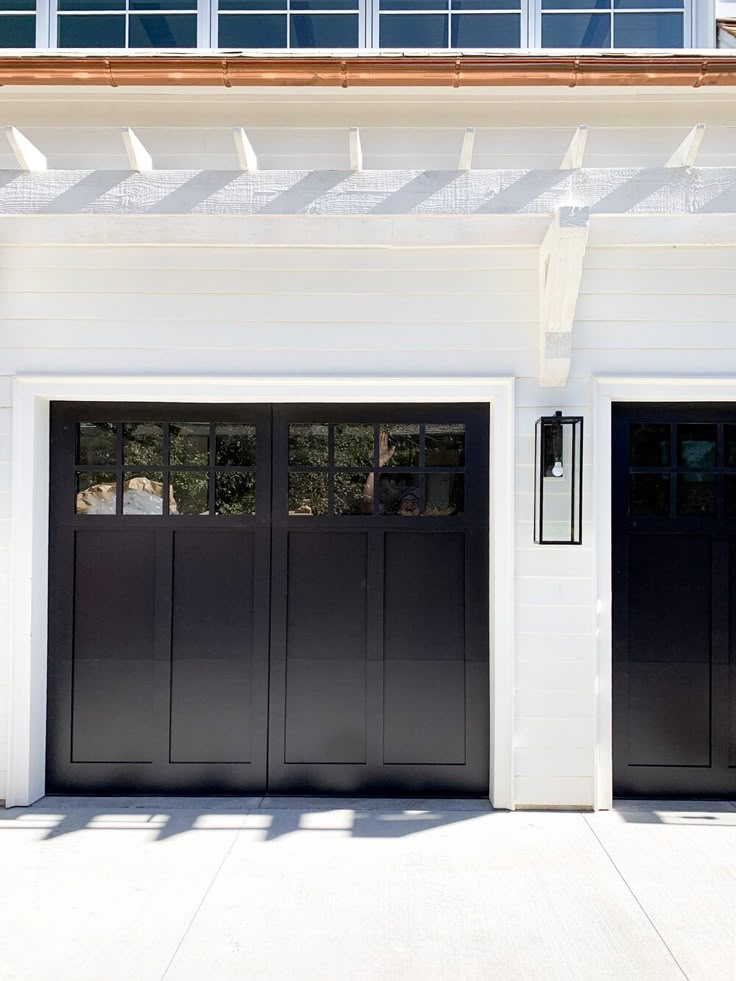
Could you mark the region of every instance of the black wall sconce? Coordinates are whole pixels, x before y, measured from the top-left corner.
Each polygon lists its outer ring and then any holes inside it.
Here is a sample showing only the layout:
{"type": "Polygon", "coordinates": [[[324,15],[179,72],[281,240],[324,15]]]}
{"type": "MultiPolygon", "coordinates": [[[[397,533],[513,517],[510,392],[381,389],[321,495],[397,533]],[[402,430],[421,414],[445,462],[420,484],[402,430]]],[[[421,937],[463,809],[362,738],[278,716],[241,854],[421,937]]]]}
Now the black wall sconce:
{"type": "Polygon", "coordinates": [[[583,417],[563,416],[559,410],[554,416],[545,416],[537,420],[535,430],[534,542],[540,544],[565,544],[580,545],[582,540],[582,473],[583,451],[583,417]]]}

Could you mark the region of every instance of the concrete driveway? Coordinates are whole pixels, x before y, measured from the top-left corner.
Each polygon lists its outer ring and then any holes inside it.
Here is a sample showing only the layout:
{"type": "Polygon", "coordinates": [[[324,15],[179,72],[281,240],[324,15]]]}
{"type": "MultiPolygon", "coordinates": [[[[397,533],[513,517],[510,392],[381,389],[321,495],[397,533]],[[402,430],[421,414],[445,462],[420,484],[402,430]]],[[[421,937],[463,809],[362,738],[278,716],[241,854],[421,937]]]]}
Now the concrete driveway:
{"type": "Polygon", "coordinates": [[[613,812],[499,812],[477,802],[262,799],[46,799],[31,808],[0,811],[0,978],[4,981],[283,981],[489,981],[493,979],[612,979],[732,981],[736,976],[736,807],[726,803],[621,803],[613,812]]]}

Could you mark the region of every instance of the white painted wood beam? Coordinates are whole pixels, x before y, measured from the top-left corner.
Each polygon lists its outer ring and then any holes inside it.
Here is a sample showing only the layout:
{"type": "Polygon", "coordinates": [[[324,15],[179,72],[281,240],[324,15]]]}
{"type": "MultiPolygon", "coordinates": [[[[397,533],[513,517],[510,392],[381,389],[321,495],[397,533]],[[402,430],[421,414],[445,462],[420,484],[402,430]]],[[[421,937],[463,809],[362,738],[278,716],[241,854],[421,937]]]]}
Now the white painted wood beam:
{"type": "Polygon", "coordinates": [[[153,171],[154,168],[151,156],[131,128],[126,127],[121,130],[122,135],[128,157],[130,169],[137,172],[153,171]]]}
{"type": "Polygon", "coordinates": [[[664,167],[669,168],[693,167],[705,133],[705,124],[700,124],[696,125],[688,134],[666,163],[664,167]]]}
{"type": "Polygon", "coordinates": [[[362,171],[363,167],[363,154],[359,128],[355,127],[351,127],[349,131],[350,166],[351,170],[357,172],[362,171]]]}
{"type": "Polygon", "coordinates": [[[475,127],[468,127],[465,131],[460,157],[459,166],[459,171],[470,171],[472,168],[472,161],[475,133],[475,127]]]}
{"type": "Polygon", "coordinates": [[[584,124],[580,124],[577,128],[567,149],[560,166],[561,170],[576,170],[582,168],[584,156],[588,135],[588,126],[584,124]]]}
{"type": "Polygon", "coordinates": [[[567,383],[572,350],[572,336],[575,311],[578,298],[590,223],[589,209],[564,207],[557,212],[540,247],[540,322],[539,345],[539,383],[541,387],[562,387],[567,383]]]}
{"type": "Polygon", "coordinates": [[[258,165],[257,156],[249,140],[245,131],[242,127],[235,127],[233,130],[234,141],[240,169],[246,172],[254,173],[258,171],[258,165]]]}
{"type": "Polygon", "coordinates": [[[15,126],[4,126],[3,128],[11,148],[21,169],[29,171],[47,171],[47,159],[15,126]]]}

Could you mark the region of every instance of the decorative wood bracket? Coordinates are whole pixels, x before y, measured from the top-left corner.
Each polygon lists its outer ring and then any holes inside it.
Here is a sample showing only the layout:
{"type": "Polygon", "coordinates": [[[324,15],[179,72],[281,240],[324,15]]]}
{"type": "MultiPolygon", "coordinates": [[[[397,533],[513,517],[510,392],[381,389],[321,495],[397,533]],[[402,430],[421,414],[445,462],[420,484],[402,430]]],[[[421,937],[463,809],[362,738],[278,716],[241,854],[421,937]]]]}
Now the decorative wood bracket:
{"type": "Polygon", "coordinates": [[[44,154],[34,145],[14,126],[4,126],[4,130],[8,141],[20,168],[29,171],[47,171],[47,160],[44,154]]]}
{"type": "Polygon", "coordinates": [[[140,172],[146,172],[154,170],[151,156],[132,129],[126,127],[121,130],[123,140],[128,158],[130,170],[140,172]]]}
{"type": "Polygon", "coordinates": [[[240,169],[246,172],[253,173],[258,172],[258,163],[257,156],[249,140],[245,131],[242,127],[235,127],[233,130],[233,135],[238,162],[240,169]]]}
{"type": "Polygon", "coordinates": [[[557,212],[540,248],[540,317],[539,384],[543,387],[561,387],[567,383],[571,361],[573,321],[579,292],[589,228],[589,208],[562,207],[557,212]]]}

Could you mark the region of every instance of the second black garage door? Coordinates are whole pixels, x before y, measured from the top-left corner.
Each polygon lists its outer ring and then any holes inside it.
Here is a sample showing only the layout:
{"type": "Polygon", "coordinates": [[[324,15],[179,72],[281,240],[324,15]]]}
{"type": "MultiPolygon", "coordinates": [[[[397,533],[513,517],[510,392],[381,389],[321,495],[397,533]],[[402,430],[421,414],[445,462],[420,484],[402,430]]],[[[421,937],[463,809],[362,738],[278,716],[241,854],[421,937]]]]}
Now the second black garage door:
{"type": "Polygon", "coordinates": [[[488,407],[461,405],[266,406],[55,404],[52,409],[48,792],[130,792],[486,795],[488,790],[488,407]]]}

